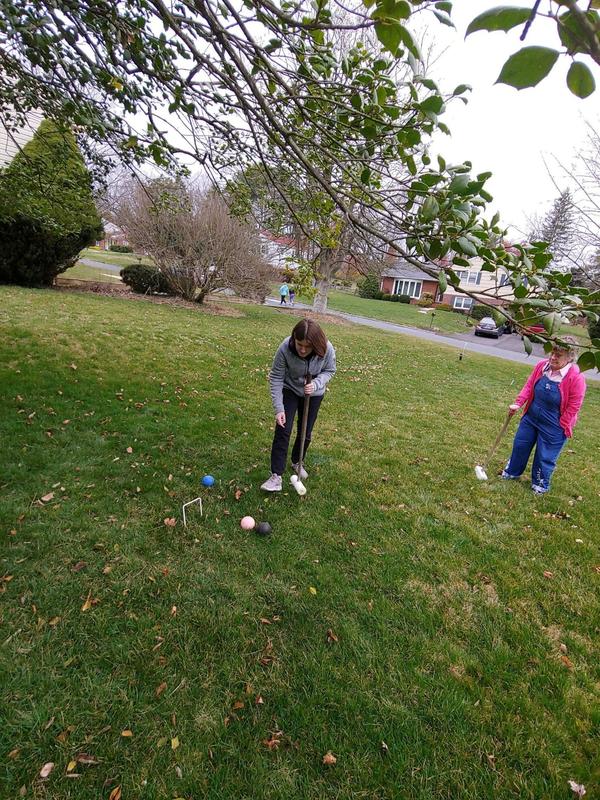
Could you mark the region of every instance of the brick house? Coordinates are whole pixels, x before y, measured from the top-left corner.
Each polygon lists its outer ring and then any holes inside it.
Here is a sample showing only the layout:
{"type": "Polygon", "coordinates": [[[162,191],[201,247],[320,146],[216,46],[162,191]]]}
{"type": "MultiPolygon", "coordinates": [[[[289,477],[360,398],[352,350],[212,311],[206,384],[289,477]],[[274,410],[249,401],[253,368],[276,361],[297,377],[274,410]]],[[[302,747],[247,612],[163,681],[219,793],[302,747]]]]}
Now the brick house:
{"type": "Polygon", "coordinates": [[[469,312],[476,301],[462,292],[461,288],[474,292],[489,304],[500,306],[514,299],[507,275],[504,270],[490,272],[482,270],[482,259],[472,258],[468,269],[453,268],[461,281],[457,290],[449,285],[443,295],[439,292],[438,282],[428,274],[406,262],[398,261],[393,265],[384,269],[381,274],[380,291],[391,294],[408,294],[411,298],[411,303],[416,303],[427,292],[435,299],[432,305],[446,304],[455,310],[469,312]]]}
{"type": "Polygon", "coordinates": [[[416,303],[424,294],[428,293],[435,299],[439,293],[437,280],[411,264],[398,260],[395,264],[384,269],[381,274],[380,290],[386,294],[409,295],[412,303],[416,303]]]}

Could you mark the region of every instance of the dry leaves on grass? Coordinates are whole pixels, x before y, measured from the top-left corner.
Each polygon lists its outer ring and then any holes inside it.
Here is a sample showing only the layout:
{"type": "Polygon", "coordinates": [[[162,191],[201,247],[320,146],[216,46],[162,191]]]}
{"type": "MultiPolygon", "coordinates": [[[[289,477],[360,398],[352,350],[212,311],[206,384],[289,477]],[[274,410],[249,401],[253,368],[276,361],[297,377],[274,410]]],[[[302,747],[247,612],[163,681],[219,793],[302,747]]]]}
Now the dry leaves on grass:
{"type": "Polygon", "coordinates": [[[121,785],[114,787],[109,796],[109,800],[121,800],[122,796],[121,785]]]}
{"type": "Polygon", "coordinates": [[[327,766],[332,766],[336,764],[337,763],[337,759],[330,750],[323,756],[322,763],[327,766]]]}
{"type": "Polygon", "coordinates": [[[327,630],[326,639],[328,644],[330,644],[337,643],[339,640],[337,636],[331,628],[327,630]]]}
{"type": "Polygon", "coordinates": [[[163,694],[167,687],[167,683],[166,682],[162,682],[156,687],[155,692],[155,696],[158,698],[163,694]]]}
{"type": "Polygon", "coordinates": [[[81,612],[87,612],[91,608],[96,605],[100,602],[99,598],[92,598],[92,594],[91,589],[84,603],[81,608],[81,612]]]}
{"type": "Polygon", "coordinates": [[[176,519],[173,517],[169,518],[165,518],[164,521],[164,525],[168,527],[175,527],[176,525],[176,519]]]}
{"type": "Polygon", "coordinates": [[[586,790],[584,784],[579,784],[572,780],[568,780],[569,786],[576,796],[582,797],[586,794],[586,790]]]}
{"type": "Polygon", "coordinates": [[[41,769],[39,774],[41,778],[45,779],[48,778],[55,766],[53,762],[46,762],[41,769]]]}

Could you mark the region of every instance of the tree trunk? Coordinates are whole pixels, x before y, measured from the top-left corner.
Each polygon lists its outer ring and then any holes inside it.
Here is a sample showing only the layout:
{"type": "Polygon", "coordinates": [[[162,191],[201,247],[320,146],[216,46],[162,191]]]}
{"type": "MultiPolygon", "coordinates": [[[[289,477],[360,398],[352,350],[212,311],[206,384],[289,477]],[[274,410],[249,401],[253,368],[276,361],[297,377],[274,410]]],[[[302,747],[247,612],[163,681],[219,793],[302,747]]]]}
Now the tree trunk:
{"type": "Polygon", "coordinates": [[[317,281],[316,287],[317,289],[317,293],[313,301],[313,311],[320,313],[325,313],[327,309],[328,297],[328,293],[330,286],[330,281],[328,277],[321,276],[317,281]]]}

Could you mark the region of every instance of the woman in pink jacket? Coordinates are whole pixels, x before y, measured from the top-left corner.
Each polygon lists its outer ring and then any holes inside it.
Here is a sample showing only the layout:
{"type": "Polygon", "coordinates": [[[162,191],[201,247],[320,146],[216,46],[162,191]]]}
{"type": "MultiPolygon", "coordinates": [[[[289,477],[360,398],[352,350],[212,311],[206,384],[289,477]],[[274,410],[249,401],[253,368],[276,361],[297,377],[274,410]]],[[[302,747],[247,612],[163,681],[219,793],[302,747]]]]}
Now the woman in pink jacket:
{"type": "Polygon", "coordinates": [[[514,414],[519,408],[524,407],[524,413],[516,433],[511,456],[501,476],[506,479],[518,479],[524,471],[534,446],[535,450],[532,467],[532,490],[541,495],[549,490],[551,477],[561,450],[567,439],[571,437],[586,390],[586,382],[578,367],[574,362],[577,342],[573,337],[563,337],[564,346],[555,346],[549,358],[538,363],[513,404],[509,405],[509,414],[514,414]]]}

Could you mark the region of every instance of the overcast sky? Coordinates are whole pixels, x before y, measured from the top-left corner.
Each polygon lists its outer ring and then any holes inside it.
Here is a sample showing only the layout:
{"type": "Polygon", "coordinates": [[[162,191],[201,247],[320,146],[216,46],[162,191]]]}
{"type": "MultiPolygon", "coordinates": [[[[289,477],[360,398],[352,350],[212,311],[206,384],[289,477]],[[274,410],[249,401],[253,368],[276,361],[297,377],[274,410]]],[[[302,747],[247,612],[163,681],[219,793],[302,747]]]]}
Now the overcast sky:
{"type": "MultiPolygon", "coordinates": [[[[443,52],[430,72],[444,90],[450,91],[461,82],[474,87],[467,106],[459,102],[450,106],[442,120],[451,128],[452,137],[441,136],[437,149],[450,163],[471,159],[476,172],[491,170],[494,174],[487,185],[494,198],[493,211],[498,210],[505,225],[512,225],[511,232],[517,239],[519,230],[527,229],[527,216],[545,212],[558,193],[544,165],[544,157],[561,186],[566,186],[555,158],[568,165],[573,162],[578,147],[583,146],[586,136],[586,120],[600,128],[600,88],[585,100],[577,99],[567,88],[565,80],[570,61],[560,57],[549,77],[535,87],[519,91],[495,82],[507,57],[522,46],[536,44],[559,48],[558,39],[544,19],[535,21],[524,44],[519,42],[520,27],[510,32],[476,32],[464,40],[464,32],[469,22],[482,11],[497,5],[493,0],[460,0],[454,4],[452,16],[457,28],[455,32],[444,26],[428,26],[428,34],[435,33],[434,52],[443,52]]],[[[503,5],[529,5],[525,2],[508,2],[503,5]]],[[[598,84],[598,68],[592,65],[598,84]]]]}

